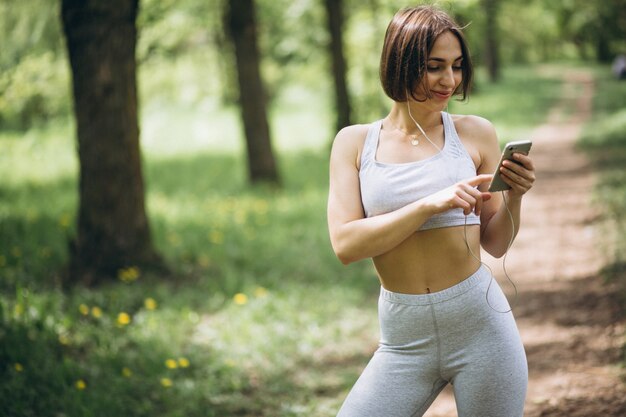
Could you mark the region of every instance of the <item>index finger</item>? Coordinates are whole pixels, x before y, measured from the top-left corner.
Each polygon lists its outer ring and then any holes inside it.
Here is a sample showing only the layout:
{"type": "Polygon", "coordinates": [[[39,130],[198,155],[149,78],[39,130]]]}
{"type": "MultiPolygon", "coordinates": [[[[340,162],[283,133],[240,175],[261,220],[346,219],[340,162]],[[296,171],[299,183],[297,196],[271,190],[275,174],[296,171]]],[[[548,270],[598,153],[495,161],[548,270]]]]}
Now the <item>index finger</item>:
{"type": "Polygon", "coordinates": [[[471,178],[467,180],[466,181],[467,184],[474,187],[491,180],[493,178],[493,174],[482,174],[471,178]]]}

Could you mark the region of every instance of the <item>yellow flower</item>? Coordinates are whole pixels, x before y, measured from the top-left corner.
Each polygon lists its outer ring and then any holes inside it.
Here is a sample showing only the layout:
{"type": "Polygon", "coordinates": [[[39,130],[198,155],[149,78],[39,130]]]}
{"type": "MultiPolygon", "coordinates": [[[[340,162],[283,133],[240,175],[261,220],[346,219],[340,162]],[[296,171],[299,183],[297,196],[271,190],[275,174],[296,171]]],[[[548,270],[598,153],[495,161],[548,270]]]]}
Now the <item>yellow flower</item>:
{"type": "Polygon", "coordinates": [[[172,386],[173,384],[172,380],[169,378],[162,378],[160,382],[163,387],[168,388],[172,386]]]}
{"type": "Polygon", "coordinates": [[[22,256],[22,252],[20,248],[16,246],[17,247],[13,247],[11,250],[12,255],[16,258],[20,258],[22,256]]]}
{"type": "Polygon", "coordinates": [[[88,315],[89,313],[89,307],[87,305],[83,304],[82,303],[79,307],[79,310],[82,315],[88,315]]]}
{"type": "Polygon", "coordinates": [[[119,313],[117,318],[117,322],[120,326],[124,326],[129,324],[131,322],[131,318],[127,313],[123,312],[122,312],[120,313],[119,313]]]}
{"type": "Polygon", "coordinates": [[[59,343],[66,346],[70,344],[70,339],[68,335],[66,334],[60,334],[58,337],[59,343]]]}
{"type": "Polygon", "coordinates": [[[157,307],[157,302],[152,298],[146,298],[144,301],[144,305],[147,310],[155,310],[157,307]]]}
{"type": "Polygon", "coordinates": [[[17,316],[21,316],[24,312],[24,306],[21,304],[19,303],[14,306],[14,314],[17,316]]]}
{"type": "Polygon", "coordinates": [[[85,381],[81,379],[79,379],[75,384],[76,389],[81,390],[87,389],[86,388],[87,386],[85,381]]]}
{"type": "Polygon", "coordinates": [[[178,363],[181,368],[186,368],[190,366],[190,363],[188,359],[183,357],[182,357],[178,359],[178,363]]]}
{"type": "Polygon", "coordinates": [[[209,239],[212,243],[217,245],[222,244],[224,240],[224,233],[218,230],[214,230],[209,233],[209,239]]]}
{"type": "Polygon", "coordinates": [[[20,363],[15,363],[14,365],[14,369],[18,372],[22,372],[24,369],[22,364],[20,363]]]}
{"type": "Polygon", "coordinates": [[[172,359],[167,359],[165,362],[165,366],[170,369],[174,369],[178,367],[178,364],[176,360],[172,359]]]}
{"type": "Polygon", "coordinates": [[[138,267],[132,266],[133,267],[123,268],[118,270],[118,279],[126,283],[132,282],[136,280],[140,277],[140,271],[138,267]]]}
{"type": "Polygon", "coordinates": [[[198,257],[198,264],[202,267],[207,267],[210,265],[210,261],[209,257],[205,255],[202,255],[198,257]]]}
{"type": "Polygon", "coordinates": [[[263,298],[267,296],[268,294],[268,290],[262,287],[257,287],[254,292],[255,296],[258,298],[263,298]]]}
{"type": "Polygon", "coordinates": [[[96,318],[100,318],[102,315],[102,311],[100,307],[94,306],[93,308],[92,306],[91,312],[92,316],[96,318]]]}
{"type": "Polygon", "coordinates": [[[244,305],[248,302],[248,298],[246,294],[241,293],[238,293],[233,297],[233,301],[238,305],[244,305]]]}
{"type": "Polygon", "coordinates": [[[122,375],[127,378],[131,377],[132,376],[132,372],[128,367],[124,367],[122,370],[122,375]]]}
{"type": "Polygon", "coordinates": [[[59,219],[59,225],[64,229],[68,228],[70,226],[71,216],[68,214],[63,214],[59,219]]]}

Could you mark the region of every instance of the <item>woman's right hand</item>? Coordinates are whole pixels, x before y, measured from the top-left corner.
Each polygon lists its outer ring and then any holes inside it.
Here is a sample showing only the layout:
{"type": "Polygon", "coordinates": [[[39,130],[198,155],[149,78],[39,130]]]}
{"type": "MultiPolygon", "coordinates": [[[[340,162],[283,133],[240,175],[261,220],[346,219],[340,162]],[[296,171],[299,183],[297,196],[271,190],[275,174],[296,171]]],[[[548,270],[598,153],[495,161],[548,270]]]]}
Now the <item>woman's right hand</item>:
{"type": "Polygon", "coordinates": [[[483,202],[487,201],[491,198],[491,194],[487,192],[482,192],[476,188],[481,184],[491,180],[494,175],[488,174],[481,174],[459,182],[449,187],[427,197],[423,198],[423,203],[435,214],[441,213],[451,209],[459,208],[463,209],[464,214],[469,215],[473,210],[476,215],[480,216],[483,202]]]}

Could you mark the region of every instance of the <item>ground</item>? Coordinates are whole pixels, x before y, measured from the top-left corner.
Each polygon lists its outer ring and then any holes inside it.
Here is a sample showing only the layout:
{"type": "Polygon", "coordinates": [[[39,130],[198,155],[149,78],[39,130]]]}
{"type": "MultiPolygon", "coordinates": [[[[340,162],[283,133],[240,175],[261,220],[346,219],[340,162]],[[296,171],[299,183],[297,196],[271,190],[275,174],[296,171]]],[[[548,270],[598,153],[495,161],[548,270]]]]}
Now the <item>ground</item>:
{"type": "MultiPolygon", "coordinates": [[[[529,366],[529,384],[524,417],[626,417],[626,388],[623,369],[620,365],[626,322],[619,312],[619,302],[613,288],[604,282],[599,271],[607,261],[605,248],[598,236],[603,233],[598,207],[592,206],[592,190],[596,179],[590,162],[574,148],[581,129],[590,116],[593,91],[592,77],[585,72],[573,71],[566,75],[562,100],[551,111],[545,124],[537,128],[532,134],[533,146],[531,153],[537,168],[537,182],[523,203],[522,228],[506,260],[506,269],[517,286],[518,296],[503,273],[502,260],[485,257],[512,303],[514,312],[527,354],[529,366]]],[[[444,417],[457,416],[451,389],[446,389],[427,413],[426,417],[444,417]]]]}

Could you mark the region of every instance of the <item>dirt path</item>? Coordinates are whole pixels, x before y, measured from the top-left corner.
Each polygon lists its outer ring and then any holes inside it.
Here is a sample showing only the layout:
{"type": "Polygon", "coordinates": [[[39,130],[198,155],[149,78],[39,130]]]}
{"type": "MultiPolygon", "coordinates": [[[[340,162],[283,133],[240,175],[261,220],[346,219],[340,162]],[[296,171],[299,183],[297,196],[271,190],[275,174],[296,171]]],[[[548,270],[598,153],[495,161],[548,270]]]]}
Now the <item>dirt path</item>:
{"type": "MultiPolygon", "coordinates": [[[[584,123],[590,115],[593,84],[591,76],[584,72],[572,72],[566,75],[562,100],[549,114],[547,123],[534,130],[532,154],[536,165],[538,178],[535,187],[525,198],[522,229],[507,259],[507,270],[517,285],[519,293],[514,306],[514,312],[526,349],[529,365],[529,386],[524,417],[626,417],[626,387],[620,380],[619,364],[625,326],[624,320],[618,320],[616,304],[610,288],[604,285],[598,273],[604,262],[602,251],[598,246],[598,214],[590,205],[592,188],[596,180],[587,159],[575,150],[574,144],[584,123]]],[[[457,416],[453,396],[449,388],[436,401],[425,416],[430,417],[457,416]]],[[[501,261],[484,256],[512,301],[513,292],[502,271],[501,261]]]]}

